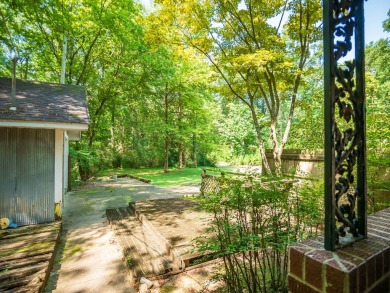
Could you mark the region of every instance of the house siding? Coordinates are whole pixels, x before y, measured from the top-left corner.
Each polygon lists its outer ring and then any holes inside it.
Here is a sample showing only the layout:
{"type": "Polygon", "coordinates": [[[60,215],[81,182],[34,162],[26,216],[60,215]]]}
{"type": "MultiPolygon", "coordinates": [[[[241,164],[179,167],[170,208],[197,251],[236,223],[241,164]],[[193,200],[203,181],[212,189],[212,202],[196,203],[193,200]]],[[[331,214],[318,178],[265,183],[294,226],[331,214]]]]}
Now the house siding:
{"type": "Polygon", "coordinates": [[[0,128],[0,217],[12,217],[18,225],[27,225],[54,221],[54,169],[55,147],[55,131],[46,129],[10,128],[0,128]]]}

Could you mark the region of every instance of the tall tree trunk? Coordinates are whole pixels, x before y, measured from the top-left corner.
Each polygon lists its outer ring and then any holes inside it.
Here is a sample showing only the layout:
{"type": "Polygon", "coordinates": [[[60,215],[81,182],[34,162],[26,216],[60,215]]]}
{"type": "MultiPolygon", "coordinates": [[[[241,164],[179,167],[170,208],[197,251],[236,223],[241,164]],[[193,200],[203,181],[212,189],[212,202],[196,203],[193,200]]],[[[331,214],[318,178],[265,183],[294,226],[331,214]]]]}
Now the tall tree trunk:
{"type": "MultiPolygon", "coordinates": [[[[178,125],[179,131],[178,154],[178,170],[181,171],[182,171],[183,167],[183,159],[182,140],[182,104],[180,100],[179,100],[178,107],[178,125]]],[[[180,95],[179,98],[180,99],[180,95]]]]}
{"type": "Polygon", "coordinates": [[[275,172],[278,176],[282,174],[281,168],[282,166],[282,161],[281,157],[283,153],[285,144],[286,144],[291,128],[292,121],[294,114],[296,99],[299,86],[301,78],[301,75],[298,75],[294,81],[294,85],[292,97],[290,105],[289,115],[283,135],[282,139],[279,144],[277,136],[277,123],[275,117],[271,117],[271,134],[273,146],[273,156],[275,168],[275,172]]]}
{"type": "Polygon", "coordinates": [[[271,170],[268,163],[265,152],[264,143],[262,138],[261,131],[257,116],[255,107],[254,106],[252,102],[250,105],[250,107],[251,113],[255,129],[258,142],[259,150],[262,159],[262,163],[264,167],[264,168],[263,172],[266,174],[272,174],[271,170]]]}
{"type": "Polygon", "coordinates": [[[194,167],[197,168],[197,146],[196,137],[196,133],[193,133],[193,157],[194,167]]]}
{"type": "Polygon", "coordinates": [[[26,62],[24,75],[23,79],[27,80],[28,79],[29,65],[29,57],[26,57],[26,62]]]}
{"type": "Polygon", "coordinates": [[[60,82],[61,84],[65,84],[65,80],[66,64],[67,46],[67,35],[68,34],[64,33],[63,46],[62,54],[61,65],[61,69],[60,82]]]}
{"type": "Polygon", "coordinates": [[[164,173],[169,173],[169,138],[168,131],[166,131],[165,138],[165,150],[164,167],[164,173]]]}
{"type": "Polygon", "coordinates": [[[284,147],[287,142],[291,127],[294,114],[295,107],[297,94],[301,79],[301,75],[298,75],[295,80],[293,92],[291,101],[290,106],[289,116],[287,122],[284,132],[282,140],[279,146],[278,155],[279,153],[279,159],[281,163],[281,156],[284,150],[284,147]]]}
{"type": "Polygon", "coordinates": [[[274,171],[277,176],[281,175],[281,153],[279,150],[279,145],[277,137],[277,124],[276,119],[275,117],[271,117],[271,133],[273,148],[273,155],[275,171],[274,171]]]}
{"type": "Polygon", "coordinates": [[[165,111],[164,115],[165,119],[165,149],[164,168],[164,173],[169,173],[169,140],[168,121],[168,95],[166,92],[164,99],[165,108],[164,106],[165,111]]]}
{"type": "Polygon", "coordinates": [[[178,170],[181,171],[183,170],[183,153],[182,144],[183,143],[179,142],[178,147],[178,170]]]}
{"type": "Polygon", "coordinates": [[[110,135],[111,133],[110,141],[111,147],[115,154],[117,151],[115,140],[115,134],[114,130],[115,120],[115,107],[113,104],[113,107],[111,109],[111,118],[110,135]]]}

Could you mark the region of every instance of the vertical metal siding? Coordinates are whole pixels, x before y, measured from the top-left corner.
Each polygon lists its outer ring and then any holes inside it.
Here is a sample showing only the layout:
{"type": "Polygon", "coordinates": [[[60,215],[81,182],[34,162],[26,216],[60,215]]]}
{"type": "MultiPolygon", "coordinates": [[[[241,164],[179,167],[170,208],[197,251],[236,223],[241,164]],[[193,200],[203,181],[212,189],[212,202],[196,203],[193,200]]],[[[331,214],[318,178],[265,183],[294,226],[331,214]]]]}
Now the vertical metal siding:
{"type": "Polygon", "coordinates": [[[54,130],[9,128],[0,128],[0,217],[13,217],[15,221],[18,225],[26,225],[54,221],[54,130]]]}
{"type": "Polygon", "coordinates": [[[16,164],[15,166],[16,158],[16,132],[11,129],[7,128],[0,128],[0,217],[7,217],[12,215],[16,215],[16,201],[14,195],[16,187],[16,164]]]}

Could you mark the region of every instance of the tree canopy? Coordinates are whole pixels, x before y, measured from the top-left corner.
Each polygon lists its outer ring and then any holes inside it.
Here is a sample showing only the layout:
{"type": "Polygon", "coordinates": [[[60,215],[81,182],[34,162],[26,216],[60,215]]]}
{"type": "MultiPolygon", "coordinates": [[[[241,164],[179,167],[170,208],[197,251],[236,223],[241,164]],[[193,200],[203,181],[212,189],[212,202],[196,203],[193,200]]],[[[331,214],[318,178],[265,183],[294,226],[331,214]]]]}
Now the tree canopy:
{"type": "MultiPolygon", "coordinates": [[[[157,0],[152,10],[146,12],[141,3],[131,0],[42,0],[38,1],[16,0],[5,0],[0,3],[0,76],[11,76],[12,58],[17,57],[17,78],[60,83],[62,59],[65,51],[65,83],[82,85],[86,88],[91,122],[89,130],[84,133],[80,142],[71,146],[71,151],[82,179],[86,179],[102,168],[156,166],[168,171],[171,166],[183,167],[224,161],[242,163],[263,163],[269,173],[269,169],[265,156],[265,148],[272,148],[277,170],[280,170],[280,159],[285,147],[306,148],[322,148],[322,74],[321,61],[322,13],[321,2],[317,0],[228,1],[216,0],[157,0]]],[[[381,40],[367,47],[367,81],[368,105],[378,114],[369,118],[369,133],[377,133],[368,147],[388,149],[388,105],[385,98],[389,96],[389,40],[381,40]]],[[[382,24],[385,30],[390,30],[389,19],[382,24]]]]}
{"type": "Polygon", "coordinates": [[[264,128],[268,127],[271,138],[276,169],[280,172],[281,155],[288,138],[294,114],[298,92],[302,77],[307,69],[311,46],[321,39],[321,18],[322,12],[319,1],[223,1],[215,0],[205,1],[183,0],[170,5],[163,1],[161,13],[173,22],[189,45],[205,56],[213,66],[220,79],[219,85],[221,92],[224,96],[230,97],[249,107],[251,114],[251,120],[255,129],[258,146],[266,171],[270,173],[265,154],[265,147],[264,128]],[[259,122],[260,110],[269,118],[269,125],[265,126],[259,122]],[[287,115],[282,116],[283,108],[287,111],[287,115]],[[276,19],[276,24],[271,22],[276,19]]]}

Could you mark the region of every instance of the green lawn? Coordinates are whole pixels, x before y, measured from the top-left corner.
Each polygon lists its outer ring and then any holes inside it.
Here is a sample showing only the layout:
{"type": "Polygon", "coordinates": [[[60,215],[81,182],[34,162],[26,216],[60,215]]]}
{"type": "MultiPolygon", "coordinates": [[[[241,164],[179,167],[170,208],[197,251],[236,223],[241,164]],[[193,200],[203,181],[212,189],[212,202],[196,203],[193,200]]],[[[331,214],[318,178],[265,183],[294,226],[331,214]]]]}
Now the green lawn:
{"type": "MultiPolygon", "coordinates": [[[[153,185],[164,187],[172,187],[186,185],[199,185],[201,181],[202,168],[209,168],[207,167],[200,167],[196,168],[184,168],[181,172],[176,168],[170,168],[168,173],[163,172],[162,168],[146,168],[136,169],[128,168],[108,169],[101,172],[99,176],[104,176],[116,174],[118,175],[125,174],[131,175],[139,177],[150,180],[153,185]]],[[[218,168],[218,169],[226,171],[228,170],[228,167],[218,168]]],[[[213,175],[218,173],[207,171],[207,174],[213,175]]]]}

